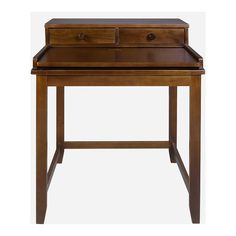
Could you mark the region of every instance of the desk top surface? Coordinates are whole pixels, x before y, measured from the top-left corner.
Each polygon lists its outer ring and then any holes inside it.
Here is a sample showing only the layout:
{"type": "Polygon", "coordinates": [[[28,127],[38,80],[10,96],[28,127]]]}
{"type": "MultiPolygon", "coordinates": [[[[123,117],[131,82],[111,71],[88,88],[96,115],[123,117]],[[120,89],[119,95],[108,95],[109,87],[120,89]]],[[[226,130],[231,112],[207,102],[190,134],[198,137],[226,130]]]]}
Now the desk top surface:
{"type": "Polygon", "coordinates": [[[140,19],[142,18],[137,19],[131,18],[133,19],[125,18],[120,19],[118,18],[108,18],[104,19],[92,18],[76,18],[78,19],[70,18],[65,18],[67,19],[59,18],[54,18],[47,22],[45,25],[46,28],[64,28],[68,27],[73,28],[86,26],[87,27],[93,26],[96,27],[113,27],[117,26],[136,27],[171,27],[175,28],[181,27],[188,28],[189,26],[187,23],[180,19],[169,18],[161,19],[156,19],[150,18],[140,19]]]}
{"type": "Polygon", "coordinates": [[[159,47],[149,48],[91,48],[69,47],[51,47],[44,53],[37,63],[37,67],[200,67],[199,61],[195,58],[184,48],[179,47],[173,48],[167,47],[157,48],[159,47]]]}

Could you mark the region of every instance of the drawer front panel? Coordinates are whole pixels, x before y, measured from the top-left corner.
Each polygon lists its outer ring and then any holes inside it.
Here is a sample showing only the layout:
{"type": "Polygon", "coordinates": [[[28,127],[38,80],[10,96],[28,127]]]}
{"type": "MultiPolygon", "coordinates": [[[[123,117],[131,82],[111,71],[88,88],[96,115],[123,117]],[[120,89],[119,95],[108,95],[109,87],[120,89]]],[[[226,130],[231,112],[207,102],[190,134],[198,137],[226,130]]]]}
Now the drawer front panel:
{"type": "Polygon", "coordinates": [[[109,29],[86,29],[80,28],[82,29],[50,29],[49,32],[49,43],[52,44],[64,44],[81,45],[102,44],[114,44],[115,42],[115,29],[111,28],[109,29]]]}
{"type": "Polygon", "coordinates": [[[137,44],[150,45],[154,44],[167,45],[178,45],[184,43],[184,29],[167,29],[147,28],[122,28],[124,29],[120,29],[119,34],[120,44],[137,44]]]}

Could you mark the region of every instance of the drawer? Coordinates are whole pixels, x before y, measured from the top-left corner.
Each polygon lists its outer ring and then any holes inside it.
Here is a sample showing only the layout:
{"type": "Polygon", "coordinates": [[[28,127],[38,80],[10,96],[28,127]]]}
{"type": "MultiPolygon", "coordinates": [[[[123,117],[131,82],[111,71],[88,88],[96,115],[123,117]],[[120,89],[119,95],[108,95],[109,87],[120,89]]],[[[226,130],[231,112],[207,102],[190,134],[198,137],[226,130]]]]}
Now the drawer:
{"type": "Polygon", "coordinates": [[[115,29],[112,28],[108,29],[91,29],[77,28],[75,29],[49,29],[49,43],[52,44],[65,44],[80,45],[101,44],[114,44],[115,42],[115,29]]]}
{"type": "Polygon", "coordinates": [[[122,28],[124,29],[120,29],[119,34],[120,44],[147,44],[145,45],[152,44],[174,45],[179,44],[177,45],[184,43],[184,29],[167,29],[147,28],[122,28]]]}

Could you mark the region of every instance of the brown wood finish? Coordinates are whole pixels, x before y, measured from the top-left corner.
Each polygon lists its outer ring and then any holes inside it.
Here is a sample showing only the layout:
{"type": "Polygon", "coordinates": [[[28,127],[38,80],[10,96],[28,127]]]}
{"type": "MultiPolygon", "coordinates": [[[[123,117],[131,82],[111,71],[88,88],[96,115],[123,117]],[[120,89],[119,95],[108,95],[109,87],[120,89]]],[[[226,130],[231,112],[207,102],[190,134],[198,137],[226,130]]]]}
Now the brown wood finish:
{"type": "Polygon", "coordinates": [[[67,141],[64,143],[65,147],[65,148],[74,149],[97,149],[101,148],[103,149],[107,148],[110,149],[114,149],[119,148],[117,149],[124,148],[168,148],[169,146],[169,141],[67,141]]]}
{"type": "Polygon", "coordinates": [[[200,65],[199,69],[203,69],[203,58],[194,50],[188,45],[184,45],[184,47],[197,61],[198,59],[198,61],[200,65]]]}
{"type": "Polygon", "coordinates": [[[200,163],[201,77],[204,73],[202,57],[188,45],[188,24],[179,19],[53,19],[45,24],[46,45],[34,56],[32,74],[37,75],[36,132],[36,223],[44,223],[47,204],[47,190],[51,182],[57,163],[62,163],[64,149],[131,148],[168,148],[171,162],[177,164],[189,193],[189,206],[193,223],[200,223],[200,163]],[[169,86],[169,140],[165,141],[64,141],[64,92],[65,86],[169,86]],[[177,86],[190,86],[190,151],[189,176],[177,148],[177,86]],[[57,92],[56,145],[57,147],[53,159],[47,172],[47,86],[56,86],[57,92]]]}
{"type": "Polygon", "coordinates": [[[188,36],[188,28],[184,28],[185,36],[184,44],[187,45],[188,45],[189,41],[188,36]]]}
{"type": "Polygon", "coordinates": [[[49,48],[49,46],[44,46],[33,58],[33,67],[37,67],[37,62],[45,53],[49,48]]]}
{"type": "Polygon", "coordinates": [[[49,43],[52,44],[62,44],[60,45],[69,44],[75,45],[92,44],[114,44],[115,42],[115,29],[110,28],[102,29],[85,29],[82,28],[78,29],[50,29],[49,32],[49,43]]]}
{"type": "Polygon", "coordinates": [[[133,76],[128,76],[74,76],[48,76],[48,86],[189,86],[191,83],[191,76],[133,76]]]}
{"type": "Polygon", "coordinates": [[[189,163],[190,188],[189,197],[189,201],[190,211],[193,223],[200,223],[200,149],[201,137],[200,139],[201,133],[201,81],[199,76],[194,76],[196,77],[192,77],[192,83],[190,87],[190,130],[189,163]]]}
{"type": "Polygon", "coordinates": [[[57,147],[59,150],[59,154],[58,163],[62,163],[64,151],[64,87],[57,87],[56,90],[56,107],[57,105],[56,125],[57,147]]]}
{"type": "MultiPolygon", "coordinates": [[[[175,144],[176,147],[177,145],[177,87],[175,86],[169,86],[169,140],[170,142],[175,144]]],[[[173,146],[172,144],[169,148],[169,152],[170,158],[171,163],[176,163],[175,156],[173,148],[173,146]]]]}
{"type": "Polygon", "coordinates": [[[47,191],[49,187],[54,173],[56,166],[58,162],[58,159],[60,155],[60,148],[57,148],[55,152],[51,163],[47,174],[47,191]]]}
{"type": "Polygon", "coordinates": [[[93,75],[112,76],[116,75],[123,76],[128,76],[132,75],[143,76],[189,76],[200,75],[204,73],[204,69],[191,68],[187,69],[183,68],[143,68],[141,69],[137,67],[135,68],[110,68],[112,69],[104,68],[88,68],[90,69],[82,68],[33,68],[31,72],[33,73],[31,74],[44,75],[50,75],[55,76],[53,75],[67,76],[84,75],[89,76],[87,75],[95,76],[93,75]]]}
{"type": "Polygon", "coordinates": [[[198,60],[191,55],[186,49],[181,47],[177,48],[164,48],[160,47],[148,48],[86,48],[75,47],[73,48],[63,47],[50,47],[40,59],[37,63],[37,67],[78,67],[145,67],[161,67],[194,68],[199,68],[201,65],[198,60]]]}
{"type": "Polygon", "coordinates": [[[48,22],[45,24],[45,28],[83,28],[81,27],[87,28],[94,27],[98,28],[103,27],[147,27],[178,28],[188,28],[189,26],[187,23],[182,20],[173,18],[167,19],[148,18],[143,19],[139,18],[138,19],[130,18],[124,18],[120,19],[110,18],[105,19],[97,18],[79,18],[81,19],[75,18],[77,19],[69,18],[71,19],[55,18],[57,19],[52,19],[48,22]]]}
{"type": "Polygon", "coordinates": [[[40,224],[44,223],[44,221],[47,205],[47,76],[37,76],[36,83],[36,107],[37,105],[36,114],[36,223],[40,224]]]}
{"type": "Polygon", "coordinates": [[[136,43],[154,45],[158,44],[163,45],[182,45],[184,42],[184,29],[169,29],[149,28],[123,28],[119,30],[119,40],[120,44],[131,44],[136,43]]]}
{"type": "Polygon", "coordinates": [[[185,167],[181,157],[178,151],[177,146],[173,143],[170,144],[170,145],[172,148],[175,162],[177,163],[178,167],[183,178],[185,184],[188,191],[189,193],[190,189],[189,176],[187,171],[185,167]]]}

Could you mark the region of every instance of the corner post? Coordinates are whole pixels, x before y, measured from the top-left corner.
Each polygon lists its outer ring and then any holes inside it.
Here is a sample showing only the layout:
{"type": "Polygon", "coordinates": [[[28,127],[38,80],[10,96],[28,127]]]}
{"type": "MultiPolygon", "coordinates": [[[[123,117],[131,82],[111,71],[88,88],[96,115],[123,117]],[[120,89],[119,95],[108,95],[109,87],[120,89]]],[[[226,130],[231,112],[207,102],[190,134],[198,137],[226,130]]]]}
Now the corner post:
{"type": "Polygon", "coordinates": [[[45,217],[47,205],[47,76],[37,76],[36,80],[36,224],[43,224],[45,217]]]}
{"type": "Polygon", "coordinates": [[[201,137],[200,139],[201,133],[201,76],[193,76],[191,80],[190,93],[190,125],[189,156],[189,173],[190,183],[189,200],[189,204],[192,221],[194,223],[200,223],[200,149],[201,137]]]}

